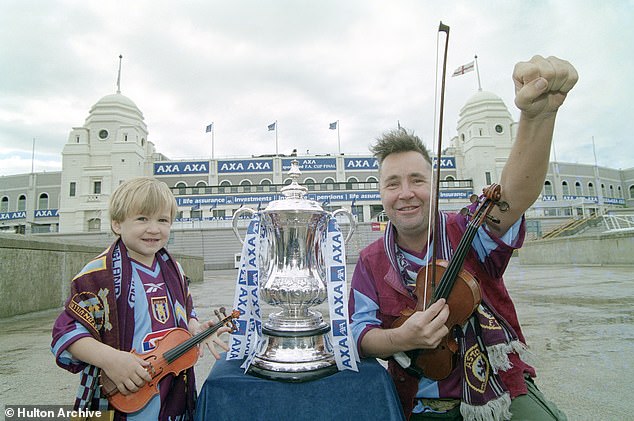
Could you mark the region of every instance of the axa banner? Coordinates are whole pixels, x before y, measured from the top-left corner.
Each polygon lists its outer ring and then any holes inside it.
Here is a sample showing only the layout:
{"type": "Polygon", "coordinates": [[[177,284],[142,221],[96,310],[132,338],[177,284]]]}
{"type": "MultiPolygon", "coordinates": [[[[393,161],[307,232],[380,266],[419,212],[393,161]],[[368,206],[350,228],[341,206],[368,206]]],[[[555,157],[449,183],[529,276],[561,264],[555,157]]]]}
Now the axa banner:
{"type": "Polygon", "coordinates": [[[344,163],[345,169],[350,171],[355,170],[378,170],[378,162],[376,158],[344,158],[344,163]]]}
{"type": "Polygon", "coordinates": [[[35,210],[34,213],[34,217],[37,218],[55,217],[59,216],[58,213],[58,209],[43,209],[41,210],[35,210]]]}
{"type": "MultiPolygon", "coordinates": [[[[345,158],[344,161],[346,170],[378,170],[378,161],[374,158],[345,158]]],[[[455,157],[441,157],[440,161],[441,169],[456,169],[455,157]]],[[[434,164],[434,169],[437,160],[434,156],[433,160],[434,164]]]]}
{"type": "Polygon", "coordinates": [[[154,175],[173,175],[196,174],[209,174],[209,161],[190,161],[188,162],[158,162],[154,163],[154,175]]]}
{"type": "Polygon", "coordinates": [[[0,220],[7,220],[22,219],[26,218],[26,211],[19,211],[15,212],[6,212],[0,213],[0,220]]]}
{"type": "MultiPolygon", "coordinates": [[[[441,170],[444,169],[456,169],[455,158],[456,157],[442,157],[441,155],[440,162],[440,166],[441,170]]],[[[436,164],[437,160],[435,156],[433,159],[434,164],[434,168],[436,168],[436,164]]]]}
{"type": "MultiPolygon", "coordinates": [[[[328,170],[335,171],[336,169],[336,158],[316,158],[312,159],[308,158],[301,158],[297,159],[300,171],[324,171],[328,170]]],[[[282,170],[287,172],[290,168],[293,159],[282,159],[282,170]]]]}
{"type": "Polygon", "coordinates": [[[258,160],[218,160],[218,173],[253,173],[272,172],[273,168],[273,159],[260,159],[258,160]]]}

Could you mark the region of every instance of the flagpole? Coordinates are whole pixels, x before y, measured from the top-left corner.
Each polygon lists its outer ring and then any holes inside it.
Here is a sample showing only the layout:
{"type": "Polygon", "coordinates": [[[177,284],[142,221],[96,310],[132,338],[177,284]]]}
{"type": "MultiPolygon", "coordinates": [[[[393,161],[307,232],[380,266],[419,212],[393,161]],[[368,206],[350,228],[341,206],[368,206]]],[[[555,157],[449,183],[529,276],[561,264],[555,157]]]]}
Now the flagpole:
{"type": "Polygon", "coordinates": [[[278,123],[276,119],[275,122],[275,136],[276,156],[279,156],[278,147],[278,123]]]}
{"type": "Polygon", "coordinates": [[[33,138],[32,147],[32,158],[31,173],[34,173],[34,164],[35,146],[35,137],[33,138]]]}
{"type": "Polygon", "coordinates": [[[477,76],[478,82],[478,91],[482,91],[480,76],[478,62],[477,58],[478,59],[477,55],[474,56],[475,60],[475,64],[477,76]]]}
{"type": "Polygon", "coordinates": [[[120,88],[121,70],[122,56],[120,53],[119,58],[119,66],[117,80],[117,92],[115,93],[120,94],[121,92],[120,88]]]}
{"type": "Polygon", "coordinates": [[[338,119],[337,121],[337,128],[338,146],[338,151],[339,155],[341,155],[341,151],[340,134],[340,123],[338,119]]]}
{"type": "Polygon", "coordinates": [[[594,164],[595,162],[594,168],[596,188],[598,200],[598,204],[601,205],[603,204],[603,191],[600,184],[597,158],[595,145],[594,136],[592,136],[592,143],[594,158],[594,164]]]}
{"type": "Polygon", "coordinates": [[[478,62],[478,56],[476,55],[474,56],[475,62],[475,66],[477,75],[478,85],[478,91],[482,91],[480,76],[478,62]]]}
{"type": "Polygon", "coordinates": [[[214,157],[214,130],[215,130],[214,126],[214,122],[212,122],[211,130],[212,136],[212,143],[211,141],[212,151],[211,158],[213,161],[214,157]]]}

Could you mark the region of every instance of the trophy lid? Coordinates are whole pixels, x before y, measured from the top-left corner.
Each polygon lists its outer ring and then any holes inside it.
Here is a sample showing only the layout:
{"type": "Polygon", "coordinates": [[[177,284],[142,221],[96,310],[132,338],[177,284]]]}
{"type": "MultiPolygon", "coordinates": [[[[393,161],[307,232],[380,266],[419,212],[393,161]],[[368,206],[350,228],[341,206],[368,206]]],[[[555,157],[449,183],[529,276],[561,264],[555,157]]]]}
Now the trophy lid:
{"type": "Polygon", "coordinates": [[[315,201],[305,198],[305,196],[308,190],[306,187],[300,185],[297,181],[301,174],[298,161],[294,159],[291,162],[291,166],[288,174],[292,181],[289,185],[285,186],[280,190],[284,198],[270,202],[264,212],[285,210],[286,211],[318,211],[325,212],[321,206],[315,201]]]}

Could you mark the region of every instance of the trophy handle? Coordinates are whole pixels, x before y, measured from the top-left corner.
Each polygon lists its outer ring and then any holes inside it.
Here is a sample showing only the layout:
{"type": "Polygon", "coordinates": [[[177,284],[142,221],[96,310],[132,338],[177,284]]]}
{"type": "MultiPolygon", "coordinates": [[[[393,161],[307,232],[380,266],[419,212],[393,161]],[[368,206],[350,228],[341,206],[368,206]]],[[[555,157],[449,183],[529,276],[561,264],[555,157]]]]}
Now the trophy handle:
{"type": "Polygon", "coordinates": [[[239,233],[237,225],[238,220],[238,216],[243,213],[249,213],[252,217],[256,212],[249,208],[245,207],[239,209],[233,214],[232,221],[232,228],[234,233],[236,237],[241,243],[241,244],[245,244],[239,233]]]}
{"type": "Polygon", "coordinates": [[[347,244],[356,229],[356,222],[354,217],[351,212],[343,208],[340,208],[332,212],[332,217],[336,217],[338,213],[339,214],[345,214],[347,218],[348,218],[350,223],[350,227],[347,235],[344,241],[347,244]]]}

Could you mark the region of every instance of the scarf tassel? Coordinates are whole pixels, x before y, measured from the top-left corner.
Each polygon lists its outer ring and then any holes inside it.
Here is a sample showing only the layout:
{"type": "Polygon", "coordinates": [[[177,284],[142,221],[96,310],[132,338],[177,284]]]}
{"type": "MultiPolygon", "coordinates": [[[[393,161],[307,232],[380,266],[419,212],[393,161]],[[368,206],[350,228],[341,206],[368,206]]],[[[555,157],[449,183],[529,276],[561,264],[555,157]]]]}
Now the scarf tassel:
{"type": "Polygon", "coordinates": [[[508,355],[512,353],[516,353],[522,361],[527,362],[526,360],[532,355],[525,344],[518,340],[514,340],[509,343],[504,343],[491,346],[486,348],[490,364],[495,374],[499,371],[505,371],[513,367],[508,355]]]}
{"type": "Polygon", "coordinates": [[[464,402],[461,403],[460,410],[462,416],[465,421],[500,421],[509,420],[513,417],[510,411],[511,400],[508,393],[505,393],[497,398],[493,399],[482,405],[471,405],[464,402]]]}

